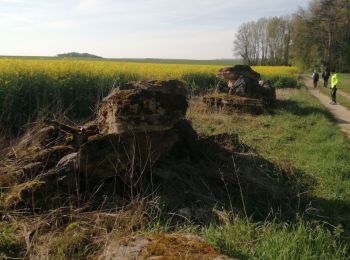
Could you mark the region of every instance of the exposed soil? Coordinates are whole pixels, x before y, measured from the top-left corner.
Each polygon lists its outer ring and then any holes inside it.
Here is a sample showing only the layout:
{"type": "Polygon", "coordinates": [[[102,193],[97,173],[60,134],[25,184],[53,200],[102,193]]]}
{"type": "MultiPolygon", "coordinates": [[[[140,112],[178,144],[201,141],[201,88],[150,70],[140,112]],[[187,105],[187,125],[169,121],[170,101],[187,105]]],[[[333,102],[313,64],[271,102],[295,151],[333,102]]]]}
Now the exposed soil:
{"type": "Polygon", "coordinates": [[[297,94],[299,90],[295,88],[280,88],[282,89],[277,89],[276,92],[276,96],[278,100],[284,100],[288,99],[292,96],[296,95],[297,94]]]}

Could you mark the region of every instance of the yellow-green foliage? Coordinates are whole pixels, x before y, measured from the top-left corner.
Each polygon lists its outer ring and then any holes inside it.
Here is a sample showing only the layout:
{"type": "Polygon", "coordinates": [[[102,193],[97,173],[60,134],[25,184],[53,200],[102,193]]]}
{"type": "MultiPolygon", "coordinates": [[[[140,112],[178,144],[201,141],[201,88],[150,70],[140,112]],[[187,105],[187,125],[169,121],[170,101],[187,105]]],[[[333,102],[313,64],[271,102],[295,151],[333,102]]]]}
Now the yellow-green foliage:
{"type": "Polygon", "coordinates": [[[298,73],[298,69],[296,67],[282,66],[254,66],[253,69],[263,75],[268,76],[282,76],[297,77],[298,73]]]}
{"type": "MultiPolygon", "coordinates": [[[[68,74],[85,74],[97,76],[114,77],[123,75],[127,75],[131,79],[135,78],[144,79],[171,79],[175,78],[179,79],[184,78],[190,74],[195,74],[210,78],[216,75],[216,72],[223,66],[219,65],[201,65],[179,64],[153,64],[139,63],[123,62],[101,61],[64,60],[30,60],[0,59],[0,74],[18,74],[22,72],[28,73],[29,75],[34,76],[39,73],[48,74],[55,80],[61,80],[61,76],[68,74]]],[[[282,76],[286,76],[295,78],[298,73],[297,67],[275,66],[256,66],[252,68],[266,77],[282,76]]]]}
{"type": "MultiPolygon", "coordinates": [[[[56,107],[64,109],[71,107],[74,112],[70,113],[70,117],[81,118],[89,116],[93,113],[97,100],[108,93],[111,88],[128,81],[144,79],[178,79],[186,81],[189,86],[189,92],[193,94],[205,93],[216,85],[217,81],[216,72],[223,66],[217,65],[158,64],[133,63],[127,62],[68,60],[0,59],[0,126],[11,127],[16,130],[24,124],[35,119],[39,111],[45,108],[49,111],[56,107]]],[[[297,69],[293,67],[254,67],[254,69],[261,73],[264,79],[270,79],[283,87],[288,86],[292,87],[296,85],[297,69]]]]}
{"type": "Polygon", "coordinates": [[[297,87],[298,70],[296,67],[292,67],[280,66],[276,67],[272,66],[257,66],[252,68],[261,74],[263,79],[268,79],[272,81],[277,88],[292,87],[297,87]]]}

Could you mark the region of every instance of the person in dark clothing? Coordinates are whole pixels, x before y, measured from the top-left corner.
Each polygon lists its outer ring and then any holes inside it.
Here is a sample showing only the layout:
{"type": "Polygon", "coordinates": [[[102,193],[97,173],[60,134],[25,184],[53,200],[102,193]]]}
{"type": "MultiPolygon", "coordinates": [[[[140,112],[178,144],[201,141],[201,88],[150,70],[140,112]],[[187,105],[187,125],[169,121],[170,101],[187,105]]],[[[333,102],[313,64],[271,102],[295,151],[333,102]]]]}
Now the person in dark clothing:
{"type": "Polygon", "coordinates": [[[325,70],[322,74],[322,77],[324,81],[324,87],[328,88],[327,87],[328,85],[328,81],[331,75],[330,70],[327,66],[325,70]]]}
{"type": "Polygon", "coordinates": [[[313,80],[314,88],[317,88],[319,78],[319,74],[316,69],[312,75],[313,80]]]}

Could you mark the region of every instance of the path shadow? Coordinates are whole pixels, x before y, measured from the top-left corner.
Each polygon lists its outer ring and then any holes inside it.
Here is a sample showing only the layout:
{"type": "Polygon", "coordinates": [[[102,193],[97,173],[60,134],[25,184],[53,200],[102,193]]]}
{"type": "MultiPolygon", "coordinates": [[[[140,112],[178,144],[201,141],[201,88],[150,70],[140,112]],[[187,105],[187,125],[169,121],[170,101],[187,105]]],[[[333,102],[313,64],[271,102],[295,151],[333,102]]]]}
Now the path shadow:
{"type": "Polygon", "coordinates": [[[343,124],[350,124],[350,122],[345,120],[339,119],[334,120],[338,123],[343,124]]]}

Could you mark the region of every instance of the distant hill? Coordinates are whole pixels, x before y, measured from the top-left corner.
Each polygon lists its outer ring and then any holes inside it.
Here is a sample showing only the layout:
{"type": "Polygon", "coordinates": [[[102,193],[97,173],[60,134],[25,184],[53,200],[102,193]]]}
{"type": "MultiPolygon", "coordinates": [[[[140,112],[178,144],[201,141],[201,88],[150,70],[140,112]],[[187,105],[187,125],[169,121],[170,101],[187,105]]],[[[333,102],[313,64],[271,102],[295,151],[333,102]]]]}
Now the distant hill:
{"type": "Polygon", "coordinates": [[[66,57],[83,58],[88,58],[103,59],[102,57],[95,55],[87,53],[70,52],[69,53],[59,54],[57,54],[57,57],[62,58],[66,57]]]}

